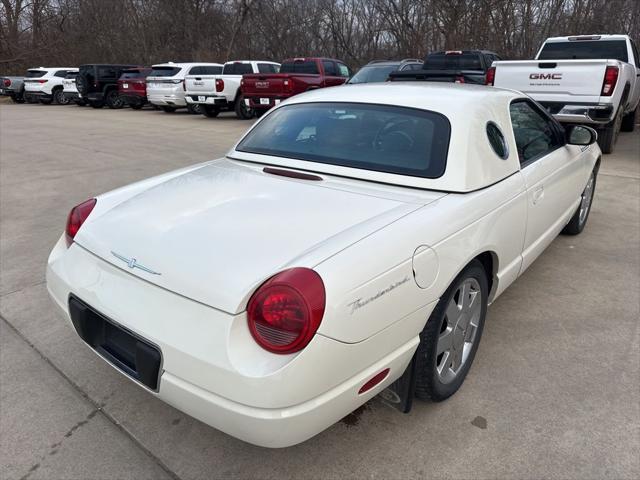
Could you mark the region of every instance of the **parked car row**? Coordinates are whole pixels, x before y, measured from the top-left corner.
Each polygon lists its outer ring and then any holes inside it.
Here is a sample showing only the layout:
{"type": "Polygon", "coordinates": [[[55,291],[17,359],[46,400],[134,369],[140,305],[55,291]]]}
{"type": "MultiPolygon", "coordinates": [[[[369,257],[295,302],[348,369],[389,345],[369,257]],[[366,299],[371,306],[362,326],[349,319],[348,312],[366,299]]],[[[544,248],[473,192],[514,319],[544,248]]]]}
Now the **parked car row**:
{"type": "Polygon", "coordinates": [[[504,61],[497,53],[487,50],[449,50],[429,53],[423,61],[415,59],[371,61],[354,75],[345,63],[335,59],[319,57],[305,57],[286,59],[282,63],[260,60],[240,60],[223,63],[161,63],[150,67],[121,64],[89,64],[74,68],[36,68],[28,70],[25,77],[2,77],[0,94],[11,96],[17,103],[30,102],[88,105],[95,108],[121,108],[126,105],[137,110],[148,104],[169,113],[181,108],[210,117],[217,117],[221,111],[233,111],[241,119],[258,117],[288,98],[303,92],[337,85],[393,81],[423,81],[489,85],[521,91],[539,102],[559,121],[568,125],[587,124],[599,131],[598,141],[604,153],[612,153],[619,131],[633,131],[640,97],[640,57],[634,43],[628,35],[586,35],[548,38],[543,44],[534,60],[504,61]]]}

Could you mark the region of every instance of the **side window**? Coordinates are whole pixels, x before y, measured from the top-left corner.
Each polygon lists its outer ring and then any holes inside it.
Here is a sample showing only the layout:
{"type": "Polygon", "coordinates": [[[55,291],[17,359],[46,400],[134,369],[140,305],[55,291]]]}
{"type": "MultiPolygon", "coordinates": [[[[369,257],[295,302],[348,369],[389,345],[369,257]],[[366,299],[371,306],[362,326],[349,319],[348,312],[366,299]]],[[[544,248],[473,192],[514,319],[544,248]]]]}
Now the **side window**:
{"type": "Polygon", "coordinates": [[[501,131],[497,125],[492,122],[488,122],[486,128],[487,136],[490,144],[495,153],[502,159],[508,159],[508,148],[504,137],[501,131]]]}
{"type": "Polygon", "coordinates": [[[53,75],[56,77],[65,78],[67,74],[67,71],[65,70],[59,70],[53,75]]]}
{"type": "Polygon", "coordinates": [[[115,78],[116,76],[116,70],[112,67],[99,67],[98,70],[98,76],[104,78],[115,78]]]}
{"type": "Polygon", "coordinates": [[[338,76],[338,73],[335,66],[334,62],[326,60],[322,61],[326,77],[327,76],[338,76]]]}
{"type": "Polygon", "coordinates": [[[257,68],[258,66],[258,72],[261,73],[278,73],[279,70],[277,65],[273,64],[262,63],[258,63],[257,68]]]}
{"type": "Polygon", "coordinates": [[[514,101],[510,106],[510,115],[519,158],[521,164],[525,164],[549,153],[562,145],[559,134],[552,121],[545,116],[540,112],[529,102],[525,100],[514,101]]]}
{"type": "Polygon", "coordinates": [[[222,71],[222,67],[216,66],[202,66],[201,69],[201,74],[206,75],[213,75],[220,74],[222,71]]]}
{"type": "Polygon", "coordinates": [[[337,62],[336,64],[337,66],[338,72],[337,74],[342,77],[350,77],[350,73],[349,68],[345,65],[341,63],[337,62]]]}

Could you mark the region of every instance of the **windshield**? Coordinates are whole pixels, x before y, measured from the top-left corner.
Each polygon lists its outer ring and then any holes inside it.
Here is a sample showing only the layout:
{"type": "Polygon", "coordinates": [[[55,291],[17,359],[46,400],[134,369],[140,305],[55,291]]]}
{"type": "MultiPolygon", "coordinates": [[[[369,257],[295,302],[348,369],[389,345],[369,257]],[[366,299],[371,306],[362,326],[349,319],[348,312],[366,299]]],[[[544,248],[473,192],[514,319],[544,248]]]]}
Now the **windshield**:
{"type": "Polygon", "coordinates": [[[48,72],[41,70],[28,70],[26,74],[25,78],[38,78],[43,76],[48,72]]]}
{"type": "Polygon", "coordinates": [[[437,113],[404,107],[350,103],[309,103],[284,106],[271,113],[252,130],[246,136],[237,147],[237,151],[283,157],[312,162],[427,178],[438,178],[444,173],[451,126],[445,116],[437,113]]]}
{"type": "Polygon", "coordinates": [[[538,57],[539,60],[548,60],[587,59],[616,59],[624,62],[628,62],[627,48],[625,40],[598,40],[594,41],[574,40],[575,41],[557,42],[549,42],[544,45],[538,57]]]}
{"type": "Polygon", "coordinates": [[[164,77],[173,77],[181,71],[181,67],[161,66],[154,66],[148,76],[157,77],[155,76],[164,77]]]}
{"type": "Polygon", "coordinates": [[[428,70],[482,70],[482,66],[479,54],[449,54],[440,53],[428,55],[424,64],[423,69],[428,70]]]}
{"type": "Polygon", "coordinates": [[[389,74],[397,69],[400,65],[386,65],[382,66],[366,66],[360,69],[348,82],[350,84],[369,83],[376,82],[385,82],[388,78],[389,74]]]}
{"type": "Polygon", "coordinates": [[[283,63],[280,68],[280,73],[291,73],[314,74],[319,74],[316,62],[314,61],[305,61],[297,60],[299,61],[287,62],[283,63]]]}

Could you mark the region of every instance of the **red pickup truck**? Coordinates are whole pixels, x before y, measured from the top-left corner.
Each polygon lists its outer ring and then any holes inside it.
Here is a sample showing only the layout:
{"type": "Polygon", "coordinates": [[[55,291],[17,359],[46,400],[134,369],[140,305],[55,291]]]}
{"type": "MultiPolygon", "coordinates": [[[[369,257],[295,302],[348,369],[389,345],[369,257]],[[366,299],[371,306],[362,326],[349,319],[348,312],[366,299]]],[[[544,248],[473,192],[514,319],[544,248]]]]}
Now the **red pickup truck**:
{"type": "Polygon", "coordinates": [[[261,73],[244,75],[241,84],[241,91],[247,106],[255,110],[258,115],[278,104],[283,100],[299,93],[314,89],[344,84],[350,76],[350,69],[342,62],[337,60],[325,58],[294,58],[282,61],[279,73],[265,74],[261,73]]]}

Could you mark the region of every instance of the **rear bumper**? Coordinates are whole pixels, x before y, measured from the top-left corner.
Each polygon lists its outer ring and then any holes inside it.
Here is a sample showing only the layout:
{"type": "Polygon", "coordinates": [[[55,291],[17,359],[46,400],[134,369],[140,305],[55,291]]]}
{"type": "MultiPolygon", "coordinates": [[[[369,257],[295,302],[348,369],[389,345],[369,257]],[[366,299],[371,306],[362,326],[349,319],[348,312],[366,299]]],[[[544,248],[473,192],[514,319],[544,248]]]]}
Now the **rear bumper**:
{"type": "Polygon", "coordinates": [[[24,96],[25,98],[30,99],[38,99],[36,100],[42,99],[47,100],[52,99],[52,95],[48,93],[41,91],[26,91],[25,89],[24,96]]]}
{"type": "Polygon", "coordinates": [[[226,97],[222,96],[210,95],[199,95],[186,93],[185,98],[186,104],[191,104],[212,105],[217,106],[224,107],[228,106],[229,102],[227,101],[226,97]]]}
{"type": "Polygon", "coordinates": [[[294,445],[319,433],[379,393],[401,375],[412,358],[419,341],[418,335],[435,304],[429,305],[398,321],[383,331],[359,343],[347,344],[319,335],[300,353],[285,356],[272,354],[258,347],[247,328],[245,314],[231,315],[154,286],[97,257],[75,244],[68,249],[62,237],[50,255],[47,268],[47,287],[53,300],[70,324],[69,297],[75,296],[116,324],[158,348],[163,356],[157,393],[137,382],[151,393],[182,411],[228,434],[254,444],[274,448],[294,445]],[[357,392],[365,382],[385,368],[391,369],[384,381],[363,395],[357,392]]]}
{"type": "Polygon", "coordinates": [[[594,125],[604,125],[611,122],[615,113],[612,104],[594,103],[576,103],[554,102],[543,102],[541,104],[559,121],[563,123],[585,124],[594,125]]]}
{"type": "Polygon", "coordinates": [[[155,105],[162,106],[181,107],[185,107],[187,104],[184,95],[170,94],[159,94],[155,93],[147,92],[147,97],[149,102],[155,105]]]}

